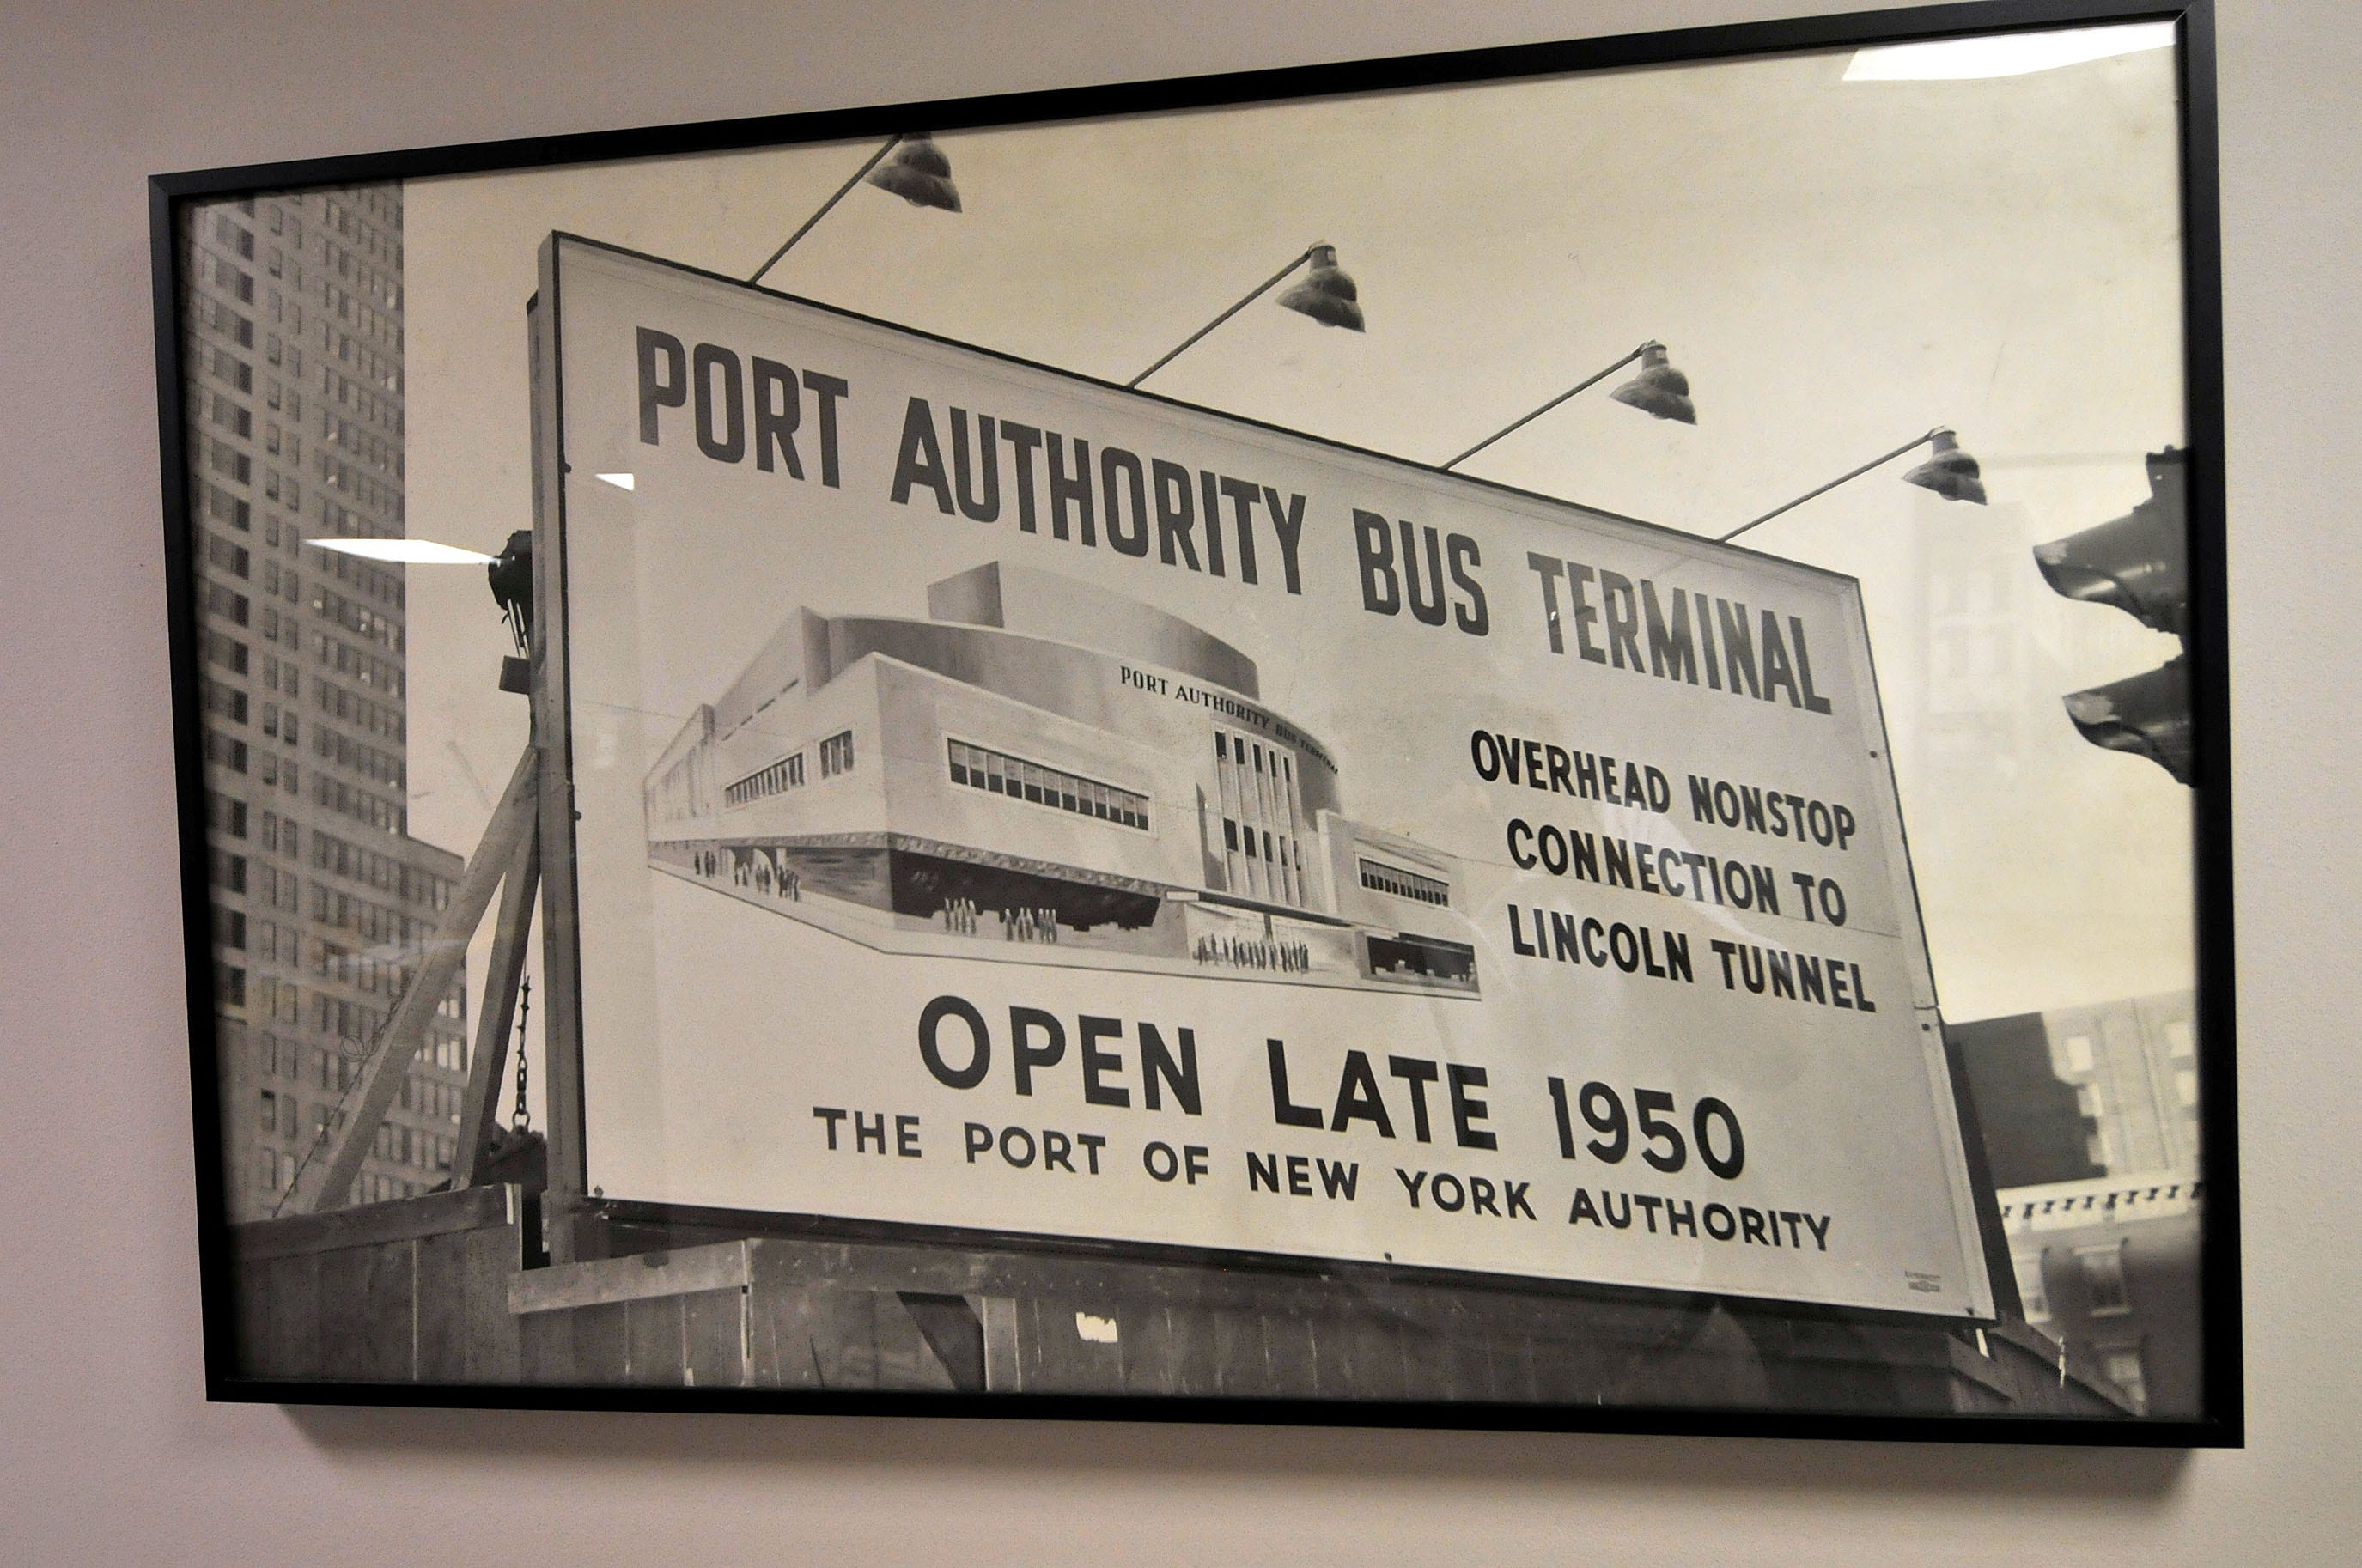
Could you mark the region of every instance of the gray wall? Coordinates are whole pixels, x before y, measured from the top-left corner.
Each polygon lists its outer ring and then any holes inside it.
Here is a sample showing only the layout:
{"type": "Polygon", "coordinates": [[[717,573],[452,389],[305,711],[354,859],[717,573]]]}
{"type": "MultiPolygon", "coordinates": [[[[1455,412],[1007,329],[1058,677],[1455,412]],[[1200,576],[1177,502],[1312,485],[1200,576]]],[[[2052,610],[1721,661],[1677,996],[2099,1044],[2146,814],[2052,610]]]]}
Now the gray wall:
{"type": "Polygon", "coordinates": [[[2242,1010],[2252,1447],[2206,1455],[1236,1430],[894,1424],[876,1421],[304,1411],[204,1406],[199,1390],[187,1073],[178,963],[142,175],[160,169],[1273,64],[1808,11],[1785,0],[1501,0],[1482,7],[1312,0],[1291,6],[893,0],[865,7],[434,0],[346,6],[9,2],[0,18],[0,226],[6,226],[0,597],[0,1562],[423,1562],[484,1551],[571,1561],[1374,1562],[2312,1562],[2340,1560],[2356,1527],[2354,1213],[2362,1154],[2340,1021],[2361,872],[2346,621],[2362,580],[2347,475],[2356,444],[2346,369],[2362,351],[2356,264],[2362,14],[2338,0],[2224,0],[2222,72],[2245,999],[2242,1010]]]}

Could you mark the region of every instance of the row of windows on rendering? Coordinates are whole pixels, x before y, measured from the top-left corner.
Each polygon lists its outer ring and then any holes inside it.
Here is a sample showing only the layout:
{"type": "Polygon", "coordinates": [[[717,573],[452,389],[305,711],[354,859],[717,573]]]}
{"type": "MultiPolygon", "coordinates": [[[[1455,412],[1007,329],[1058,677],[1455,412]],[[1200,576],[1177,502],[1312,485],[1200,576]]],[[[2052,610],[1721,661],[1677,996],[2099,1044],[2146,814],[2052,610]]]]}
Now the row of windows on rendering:
{"type": "Polygon", "coordinates": [[[1141,830],[1149,828],[1147,796],[955,740],[947,742],[950,778],[957,784],[1141,830]]]}
{"type": "MultiPolygon", "coordinates": [[[[800,749],[724,788],[725,805],[734,808],[802,786],[806,780],[804,756],[800,749]]],[[[854,731],[847,730],[820,741],[818,748],[822,778],[825,779],[852,771],[855,765],[854,731]]]]}
{"type": "Polygon", "coordinates": [[[1293,784],[1292,761],[1275,743],[1266,751],[1264,744],[1242,734],[1231,734],[1218,728],[1214,734],[1217,760],[1234,760],[1238,765],[1288,783],[1293,784]]]}
{"type": "Polygon", "coordinates": [[[1438,879],[1363,857],[1359,862],[1359,878],[1363,888],[1439,906],[1449,904],[1449,884],[1438,879]]]}
{"type": "Polygon", "coordinates": [[[1214,733],[1217,782],[1224,824],[1224,876],[1230,890],[1300,905],[1306,900],[1308,884],[1296,832],[1300,813],[1291,760],[1281,747],[1218,726],[1214,733]]]}
{"type": "Polygon", "coordinates": [[[1291,899],[1297,898],[1304,874],[1300,847],[1297,840],[1285,834],[1275,837],[1269,829],[1259,829],[1253,823],[1242,824],[1229,816],[1223,819],[1225,850],[1244,856],[1250,862],[1259,862],[1281,876],[1277,886],[1268,889],[1248,885],[1247,891],[1275,891],[1291,899]]]}
{"type": "Polygon", "coordinates": [[[803,786],[806,775],[804,754],[799,751],[726,788],[725,803],[734,807],[803,786]]]}
{"type": "Polygon", "coordinates": [[[1223,812],[1243,822],[1270,826],[1286,838],[1295,832],[1300,813],[1290,758],[1275,745],[1269,748],[1242,734],[1229,734],[1219,728],[1215,731],[1216,769],[1223,812]]]}

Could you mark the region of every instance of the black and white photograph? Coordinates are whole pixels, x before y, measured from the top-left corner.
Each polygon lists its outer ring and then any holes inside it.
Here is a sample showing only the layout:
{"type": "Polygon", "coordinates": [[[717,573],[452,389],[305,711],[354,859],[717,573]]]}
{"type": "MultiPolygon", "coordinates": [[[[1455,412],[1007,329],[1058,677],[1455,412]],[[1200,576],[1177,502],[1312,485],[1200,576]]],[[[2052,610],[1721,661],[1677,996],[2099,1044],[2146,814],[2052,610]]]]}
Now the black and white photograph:
{"type": "Polygon", "coordinates": [[[1954,11],[1471,54],[160,178],[155,209],[209,1388],[235,1399],[1001,1415],[2221,1444],[2241,1432],[2223,517],[2209,31],[2103,6],[2034,24],[1954,11]]]}

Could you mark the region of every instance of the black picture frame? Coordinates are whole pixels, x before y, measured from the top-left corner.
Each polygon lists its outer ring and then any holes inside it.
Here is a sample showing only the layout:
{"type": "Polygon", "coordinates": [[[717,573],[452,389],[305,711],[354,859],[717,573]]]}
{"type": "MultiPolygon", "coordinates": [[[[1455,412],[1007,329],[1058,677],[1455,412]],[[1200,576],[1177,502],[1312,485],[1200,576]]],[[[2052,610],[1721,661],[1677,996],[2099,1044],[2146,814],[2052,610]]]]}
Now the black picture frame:
{"type": "MultiPolygon", "coordinates": [[[[1200,1421],[2155,1446],[2240,1446],[2244,1441],[2231,849],[2222,348],[2213,6],[2059,0],[1979,0],[1970,3],[1227,74],[404,150],[363,152],[155,176],[149,182],[164,552],[167,574],[207,1394],[216,1399],[313,1404],[839,1413],[1200,1421]],[[944,132],[1345,95],[2139,19],[2177,24],[2181,99],[2181,266],[2188,480],[2188,649],[2193,734],[2193,900],[2198,927],[2199,1102],[2205,1193],[2199,1291],[2204,1345],[2201,1414],[2136,1419],[2066,1414],[1879,1412],[1814,1406],[1744,1408],[1648,1397],[1622,1405],[1319,1397],[1311,1391],[1245,1399],[1202,1393],[988,1393],[814,1387],[723,1388],[609,1380],[545,1382],[285,1375],[252,1368],[248,1351],[272,1313],[251,1281],[326,1217],[283,1220],[282,1244],[234,1234],[226,1208],[204,757],[203,620],[193,540],[183,212],[192,205],[265,191],[538,169],[890,135],[919,126],[944,132]]],[[[916,1252],[979,1236],[840,1223],[820,1233],[769,1216],[610,1204],[605,1221],[663,1248],[737,1235],[816,1264],[832,1247],[876,1246],[881,1269],[907,1268],[919,1302],[958,1298],[958,1270],[932,1276],[916,1252]]],[[[389,1225],[379,1239],[412,1246],[483,1223],[514,1227],[530,1262],[540,1212],[529,1195],[494,1186],[444,1195],[425,1227],[389,1225]]],[[[1403,1284],[1402,1271],[1333,1262],[1273,1269],[1266,1258],[1256,1276],[1297,1297],[1342,1287],[1383,1295],[1403,1284]]],[[[1135,1264],[1210,1276],[1239,1258],[1169,1253],[1145,1263],[1123,1249],[1078,1244],[1059,1248],[1054,1267],[1077,1279],[1135,1264]]],[[[1793,1332],[1834,1340],[1895,1321],[1873,1313],[1785,1308],[1793,1332]]],[[[1653,1310],[1662,1295],[1527,1283],[1522,1298],[1653,1310]]],[[[1988,1204],[1983,1240],[1998,1293],[2014,1299],[1998,1220],[1988,1204]]],[[[1418,1287],[1507,1294],[1497,1281],[1427,1275],[1418,1287]]],[[[752,1262],[730,1286],[752,1289],[752,1262]]]]}

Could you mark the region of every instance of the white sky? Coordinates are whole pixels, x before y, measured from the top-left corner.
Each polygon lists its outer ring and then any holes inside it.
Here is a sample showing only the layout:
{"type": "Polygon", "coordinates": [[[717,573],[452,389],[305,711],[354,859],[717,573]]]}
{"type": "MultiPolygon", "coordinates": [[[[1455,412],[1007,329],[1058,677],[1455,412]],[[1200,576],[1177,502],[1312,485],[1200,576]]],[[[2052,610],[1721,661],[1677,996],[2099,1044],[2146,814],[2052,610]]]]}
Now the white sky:
{"type": "MultiPolygon", "coordinates": [[[[1699,426],[1662,425],[1608,400],[1605,382],[1469,462],[1466,472],[1681,528],[1716,535],[1940,423],[1984,462],[1992,507],[1953,506],[1899,482],[1904,458],[1756,531],[1749,544],[1861,578],[1938,989],[1953,1020],[2141,995],[2191,984],[2188,794],[2154,766],[2083,744],[2058,705],[2061,693],[2153,668],[2176,647],[2118,613],[2058,599],[2038,579],[2028,547],[2118,515],[2147,492],[2140,456],[2183,436],[2174,57],[2158,49],[2027,75],[1939,83],[1843,82],[1846,52],[1342,101],[941,136],[966,210],[948,215],[858,187],[765,281],[771,287],[1120,382],[1316,238],[1330,241],[1359,284],[1370,330],[1352,336],[1258,303],[1148,383],[1164,394],[1421,461],[1440,461],[1652,337],[1693,380],[1699,426]],[[1989,615],[1987,646],[1947,651],[1923,631],[1926,604],[1948,594],[1989,615]],[[1981,753],[1943,754],[1926,714],[1930,697],[1997,737],[1981,753]]],[[[408,509],[413,534],[491,552],[530,518],[524,308],[541,237],[557,227],[743,277],[862,161],[869,144],[414,182],[407,187],[408,509]]],[[[470,847],[524,739],[523,702],[492,687],[503,637],[478,569],[418,569],[408,573],[414,832],[460,851],[470,847]]]]}

